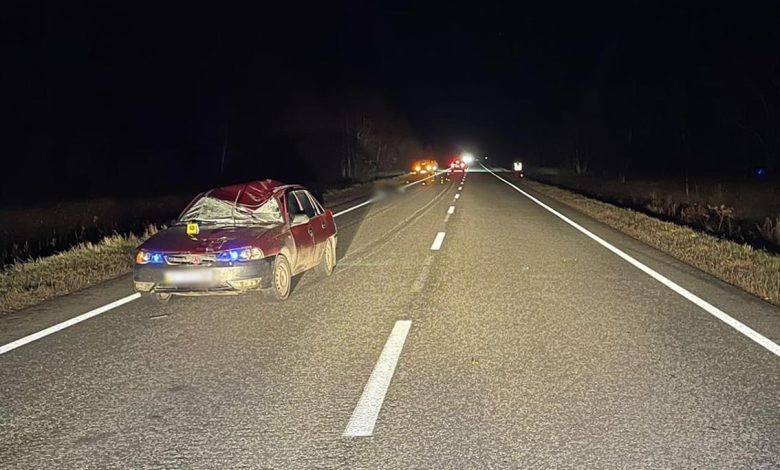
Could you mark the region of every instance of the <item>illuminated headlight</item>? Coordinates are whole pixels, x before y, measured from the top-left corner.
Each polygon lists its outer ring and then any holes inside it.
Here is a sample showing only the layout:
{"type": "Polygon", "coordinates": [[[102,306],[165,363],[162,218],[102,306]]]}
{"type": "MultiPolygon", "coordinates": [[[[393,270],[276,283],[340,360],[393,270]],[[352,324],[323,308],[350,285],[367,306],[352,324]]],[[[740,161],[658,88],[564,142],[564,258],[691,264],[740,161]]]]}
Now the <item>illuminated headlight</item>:
{"type": "Polygon", "coordinates": [[[162,253],[156,252],[151,252],[144,250],[139,250],[136,255],[135,259],[135,263],[140,265],[147,264],[160,264],[164,263],[164,258],[162,253]]]}
{"type": "Polygon", "coordinates": [[[473,154],[466,152],[465,152],[461,155],[461,159],[464,163],[469,164],[473,162],[474,161],[474,157],[473,154]]]}
{"type": "Polygon", "coordinates": [[[414,170],[415,172],[419,172],[421,169],[422,168],[418,165],[419,166],[415,166],[414,170]]]}
{"type": "Polygon", "coordinates": [[[432,168],[432,167],[431,165],[427,165],[426,168],[429,172],[432,168]]]}
{"type": "Polygon", "coordinates": [[[264,254],[259,248],[253,247],[242,248],[233,250],[229,250],[217,253],[216,260],[226,262],[245,261],[256,260],[264,258],[264,254]]]}

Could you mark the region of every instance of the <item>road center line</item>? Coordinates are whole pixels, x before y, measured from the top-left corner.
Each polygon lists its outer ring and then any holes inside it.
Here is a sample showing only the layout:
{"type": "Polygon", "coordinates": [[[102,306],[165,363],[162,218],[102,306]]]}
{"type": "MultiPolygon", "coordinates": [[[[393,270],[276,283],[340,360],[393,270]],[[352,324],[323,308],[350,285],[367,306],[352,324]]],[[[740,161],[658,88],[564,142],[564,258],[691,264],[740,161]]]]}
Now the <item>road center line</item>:
{"type": "Polygon", "coordinates": [[[411,289],[413,293],[418,293],[422,292],[425,286],[426,281],[429,275],[434,259],[434,255],[429,255],[423,263],[419,274],[417,278],[414,282],[411,289]]]}
{"type": "Polygon", "coordinates": [[[541,201],[495,173],[483,165],[485,169],[494,176],[568,224],[621,258],[678,294],[728,325],[780,358],[780,346],[741,322],[650,268],[586,229],[541,201]]]}
{"type": "Polygon", "coordinates": [[[454,214],[455,208],[455,206],[449,206],[448,211],[447,213],[451,215],[454,214]]]}
{"type": "Polygon", "coordinates": [[[388,339],[348,423],[342,437],[364,437],[372,435],[376,422],[407,336],[412,323],[411,320],[399,320],[395,324],[388,339]]]}
{"type": "Polygon", "coordinates": [[[137,299],[141,296],[138,292],[125,297],[77,316],[70,319],[14,341],[5,345],[0,346],[0,355],[4,354],[10,351],[34,341],[57,332],[108,311],[137,299]]]}
{"type": "Polygon", "coordinates": [[[454,198],[455,199],[457,200],[458,198],[459,200],[460,194],[456,194],[454,198]]]}
{"type": "Polygon", "coordinates": [[[436,251],[440,250],[446,234],[446,232],[438,232],[432,244],[430,249],[434,251],[436,251]]]}

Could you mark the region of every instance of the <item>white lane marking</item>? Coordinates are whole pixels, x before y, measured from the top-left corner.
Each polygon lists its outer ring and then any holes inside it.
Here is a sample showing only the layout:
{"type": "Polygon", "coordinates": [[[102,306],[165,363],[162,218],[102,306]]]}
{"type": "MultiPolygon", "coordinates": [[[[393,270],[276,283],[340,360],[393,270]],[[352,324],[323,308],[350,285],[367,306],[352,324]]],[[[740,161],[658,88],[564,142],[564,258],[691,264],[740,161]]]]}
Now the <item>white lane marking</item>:
{"type": "Polygon", "coordinates": [[[460,194],[456,194],[454,198],[455,199],[457,200],[458,198],[459,200],[460,194]]]}
{"type": "Polygon", "coordinates": [[[0,347],[0,355],[39,339],[57,332],[115,308],[122,305],[137,299],[142,295],[135,293],[75,317],[14,341],[0,347]]]}
{"type": "Polygon", "coordinates": [[[589,231],[570,219],[505,179],[483,166],[491,174],[565,222],[632,265],[686,299],[696,305],[774,354],[780,358],[780,346],[743,323],[665,277],[589,231]]]}
{"type": "Polygon", "coordinates": [[[461,191],[462,190],[462,186],[459,186],[458,191],[461,191]]]}
{"type": "Polygon", "coordinates": [[[413,293],[417,293],[422,292],[423,288],[425,287],[425,283],[430,272],[431,267],[433,263],[434,259],[433,255],[429,255],[423,263],[420,273],[417,278],[414,282],[411,289],[413,293]]]}
{"type": "Polygon", "coordinates": [[[366,201],[357,205],[339,212],[334,214],[333,217],[335,218],[355,210],[366,205],[370,204],[374,202],[374,198],[371,198],[366,201]]]}
{"type": "Polygon", "coordinates": [[[412,323],[410,320],[399,320],[395,324],[381,354],[357,404],[342,436],[347,437],[364,437],[372,435],[376,421],[395,370],[401,352],[412,323]]]}
{"type": "Polygon", "coordinates": [[[452,214],[454,214],[455,208],[455,206],[449,206],[448,211],[447,213],[451,215],[452,214]]]}
{"type": "MultiPolygon", "coordinates": [[[[128,296],[105,305],[70,319],[4,345],[0,346],[0,355],[4,354],[12,350],[76,324],[105,312],[136,299],[140,297],[141,293],[135,293],[128,296]]],[[[373,197],[366,201],[332,215],[335,218],[372,203],[376,201],[373,197]]],[[[444,169],[435,174],[423,179],[402,186],[402,190],[443,173],[444,169]]]]}
{"type": "Polygon", "coordinates": [[[446,234],[446,232],[438,232],[432,244],[430,249],[436,251],[440,250],[446,234]]]}
{"type": "Polygon", "coordinates": [[[446,214],[444,220],[445,223],[448,222],[449,218],[450,218],[450,214],[446,214]]]}
{"type": "MultiPolygon", "coordinates": [[[[366,205],[376,202],[376,198],[370,198],[370,199],[354,206],[341,211],[333,215],[334,218],[346,214],[366,205]]],[[[414,182],[405,185],[400,188],[405,189],[420,183],[428,179],[435,177],[444,172],[443,170],[432,175],[414,182]]]]}

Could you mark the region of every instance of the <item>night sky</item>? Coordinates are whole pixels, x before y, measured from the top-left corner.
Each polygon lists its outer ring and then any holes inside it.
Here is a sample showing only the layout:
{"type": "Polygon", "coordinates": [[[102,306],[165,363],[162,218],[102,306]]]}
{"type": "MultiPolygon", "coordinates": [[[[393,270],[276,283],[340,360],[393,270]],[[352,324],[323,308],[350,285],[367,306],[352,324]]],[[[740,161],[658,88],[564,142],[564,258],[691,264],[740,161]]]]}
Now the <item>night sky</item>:
{"type": "Polygon", "coordinates": [[[609,176],[624,172],[634,175],[750,175],[757,167],[780,170],[780,41],[778,8],[772,4],[687,6],[629,1],[600,7],[589,4],[508,4],[504,7],[446,2],[392,2],[379,7],[371,2],[236,6],[219,3],[56,3],[34,6],[18,1],[2,18],[7,44],[3,74],[6,123],[1,152],[6,170],[0,196],[4,202],[175,192],[227,182],[272,177],[309,182],[331,178],[340,156],[338,144],[322,146],[321,165],[298,162],[293,154],[300,141],[335,132],[343,109],[367,103],[406,122],[424,151],[441,155],[463,149],[543,166],[570,167],[575,154],[587,159],[593,172],[609,176]],[[226,142],[226,165],[220,172],[220,158],[226,142]]]}

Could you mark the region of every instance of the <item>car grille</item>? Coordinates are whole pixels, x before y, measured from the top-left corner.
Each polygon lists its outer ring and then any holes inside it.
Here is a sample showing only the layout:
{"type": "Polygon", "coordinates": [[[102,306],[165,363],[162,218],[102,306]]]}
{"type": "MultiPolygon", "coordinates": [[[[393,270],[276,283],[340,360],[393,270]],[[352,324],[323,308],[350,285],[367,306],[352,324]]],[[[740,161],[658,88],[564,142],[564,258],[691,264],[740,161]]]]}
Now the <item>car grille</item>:
{"type": "Polygon", "coordinates": [[[167,264],[172,265],[195,265],[208,266],[214,264],[216,261],[216,254],[172,254],[165,257],[167,264]]]}

